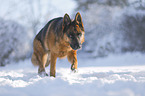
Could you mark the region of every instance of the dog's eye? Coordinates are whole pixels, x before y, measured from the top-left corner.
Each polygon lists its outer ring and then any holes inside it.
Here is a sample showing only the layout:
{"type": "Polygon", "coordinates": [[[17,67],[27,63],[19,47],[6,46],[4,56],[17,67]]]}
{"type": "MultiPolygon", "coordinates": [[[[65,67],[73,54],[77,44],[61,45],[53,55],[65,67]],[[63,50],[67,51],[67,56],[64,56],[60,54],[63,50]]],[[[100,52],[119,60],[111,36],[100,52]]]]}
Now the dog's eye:
{"type": "Polygon", "coordinates": [[[82,34],[81,33],[77,33],[77,36],[81,36],[82,34]]]}
{"type": "Polygon", "coordinates": [[[68,35],[69,39],[70,38],[74,37],[72,35],[68,35]]]}

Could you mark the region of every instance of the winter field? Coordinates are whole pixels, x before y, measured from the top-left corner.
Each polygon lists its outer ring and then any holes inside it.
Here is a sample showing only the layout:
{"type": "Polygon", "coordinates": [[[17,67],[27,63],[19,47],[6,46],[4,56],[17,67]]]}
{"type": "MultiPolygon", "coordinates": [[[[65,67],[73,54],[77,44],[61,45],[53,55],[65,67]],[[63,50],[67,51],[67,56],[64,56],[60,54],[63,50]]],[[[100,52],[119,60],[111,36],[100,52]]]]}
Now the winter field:
{"type": "MultiPolygon", "coordinates": [[[[78,72],[76,73],[71,72],[70,67],[70,65],[66,59],[60,60],[59,58],[57,61],[57,69],[56,78],[50,77],[41,77],[37,75],[37,67],[34,67],[31,62],[30,59],[23,61],[18,62],[18,64],[10,64],[5,67],[0,67],[0,96],[145,96],[145,91],[144,93],[145,87],[145,54],[139,53],[125,53],[127,54],[117,55],[111,55],[108,57],[100,58],[96,59],[78,58],[79,65],[78,68],[78,72]]],[[[46,68],[47,72],[49,72],[49,68],[46,68]]]]}
{"type": "MultiPolygon", "coordinates": [[[[0,96],[145,96],[145,30],[145,0],[1,0],[0,7],[0,65],[0,96]],[[85,29],[85,43],[83,47],[83,51],[79,51],[78,58],[78,69],[77,73],[72,72],[70,69],[71,66],[67,60],[67,59],[60,60],[59,58],[57,61],[56,78],[50,77],[42,77],[37,74],[38,67],[33,66],[30,59],[32,51],[32,46],[33,38],[46,23],[53,18],[59,17],[63,17],[65,13],[68,13],[72,19],[74,19],[76,12],[80,12],[82,16],[85,29]],[[20,62],[13,63],[18,60],[20,62]],[[102,57],[107,55],[109,57],[102,57]],[[12,62],[9,65],[8,62],[12,62]]],[[[49,75],[49,67],[47,67],[46,70],[49,75]]]]}

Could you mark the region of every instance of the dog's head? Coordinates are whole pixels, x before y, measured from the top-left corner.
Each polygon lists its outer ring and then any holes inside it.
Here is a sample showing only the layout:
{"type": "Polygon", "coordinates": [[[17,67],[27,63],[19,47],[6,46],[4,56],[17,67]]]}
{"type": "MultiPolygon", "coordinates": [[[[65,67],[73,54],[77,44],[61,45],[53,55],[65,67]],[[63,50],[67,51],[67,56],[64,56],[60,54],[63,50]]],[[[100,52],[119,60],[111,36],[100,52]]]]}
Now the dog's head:
{"type": "Polygon", "coordinates": [[[84,35],[85,31],[84,33],[84,28],[82,20],[82,18],[79,12],[76,14],[76,15],[74,20],[71,20],[68,14],[65,14],[63,20],[63,27],[64,37],[67,43],[68,42],[69,43],[72,49],[76,50],[81,48],[82,44],[84,41],[84,35]]]}

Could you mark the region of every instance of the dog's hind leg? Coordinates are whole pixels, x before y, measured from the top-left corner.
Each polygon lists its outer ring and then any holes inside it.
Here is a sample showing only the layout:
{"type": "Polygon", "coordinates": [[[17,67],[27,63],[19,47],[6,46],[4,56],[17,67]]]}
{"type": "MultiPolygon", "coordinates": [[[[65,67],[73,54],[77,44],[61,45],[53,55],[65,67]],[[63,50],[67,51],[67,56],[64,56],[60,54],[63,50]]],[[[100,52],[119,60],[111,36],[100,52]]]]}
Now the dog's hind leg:
{"type": "Polygon", "coordinates": [[[45,65],[45,67],[48,67],[50,63],[50,52],[47,52],[48,56],[47,57],[47,61],[45,65]]]}
{"type": "Polygon", "coordinates": [[[47,61],[45,65],[45,67],[48,67],[50,63],[50,60],[48,58],[47,61]]]}
{"type": "Polygon", "coordinates": [[[38,74],[41,75],[47,75],[45,76],[49,75],[45,72],[45,65],[47,61],[47,54],[44,54],[41,58],[40,54],[39,56],[37,52],[37,56],[36,53],[33,53],[31,60],[34,66],[39,66],[38,70],[38,74]]]}
{"type": "Polygon", "coordinates": [[[48,54],[46,53],[42,56],[42,60],[40,66],[39,64],[38,74],[44,76],[42,75],[47,76],[49,75],[45,72],[45,66],[47,62],[48,54]]]}
{"type": "Polygon", "coordinates": [[[34,65],[38,65],[39,66],[38,70],[38,74],[44,76],[48,76],[48,75],[45,71],[45,65],[47,61],[48,54],[47,54],[42,46],[41,42],[36,39],[34,39],[33,46],[34,51],[32,57],[32,59],[31,60],[34,65]]]}

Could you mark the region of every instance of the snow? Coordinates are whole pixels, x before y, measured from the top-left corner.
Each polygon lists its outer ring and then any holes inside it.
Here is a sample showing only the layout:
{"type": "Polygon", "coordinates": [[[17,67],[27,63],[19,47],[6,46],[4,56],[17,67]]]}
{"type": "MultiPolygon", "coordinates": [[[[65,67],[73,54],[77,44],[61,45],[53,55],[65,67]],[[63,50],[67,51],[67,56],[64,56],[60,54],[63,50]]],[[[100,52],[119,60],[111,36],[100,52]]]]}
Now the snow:
{"type": "MultiPolygon", "coordinates": [[[[60,60],[59,58],[57,61],[56,78],[50,77],[40,77],[37,73],[37,67],[34,67],[29,59],[15,63],[9,64],[4,67],[0,67],[0,96],[83,96],[136,96],[144,96],[145,94],[144,92],[145,88],[145,59],[144,61],[145,54],[139,53],[128,53],[124,54],[116,55],[111,55],[107,57],[95,59],[90,59],[78,57],[79,66],[78,67],[78,72],[76,73],[71,72],[70,67],[70,65],[66,59],[60,60]]],[[[46,69],[49,74],[49,68],[46,68],[46,69]]]]}

